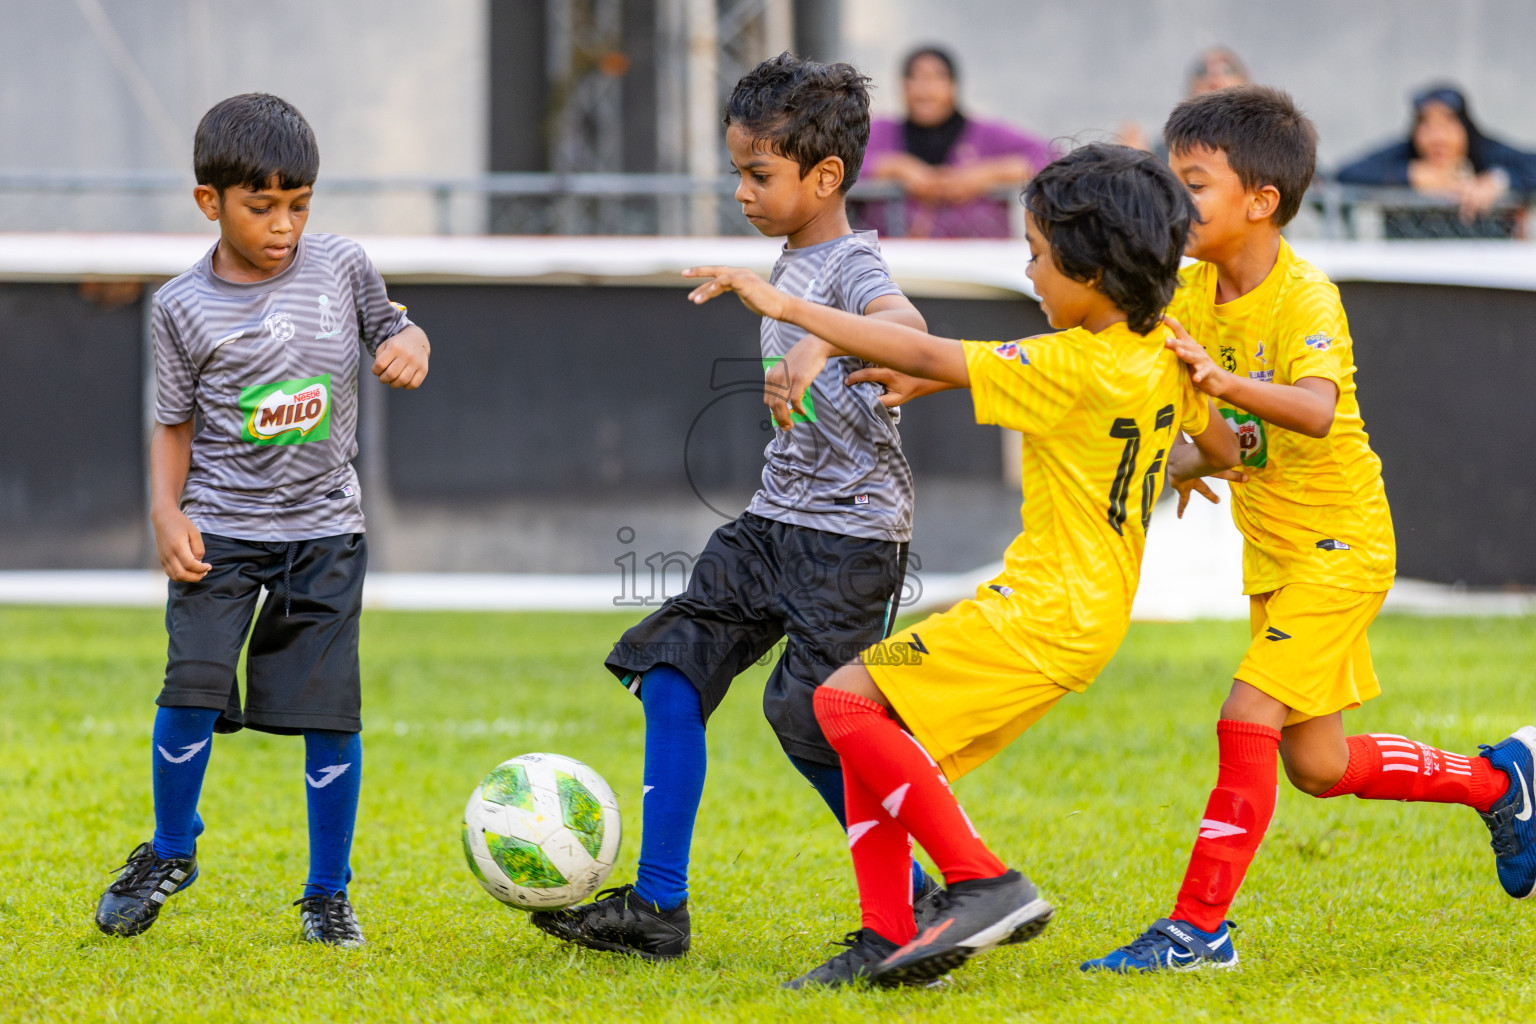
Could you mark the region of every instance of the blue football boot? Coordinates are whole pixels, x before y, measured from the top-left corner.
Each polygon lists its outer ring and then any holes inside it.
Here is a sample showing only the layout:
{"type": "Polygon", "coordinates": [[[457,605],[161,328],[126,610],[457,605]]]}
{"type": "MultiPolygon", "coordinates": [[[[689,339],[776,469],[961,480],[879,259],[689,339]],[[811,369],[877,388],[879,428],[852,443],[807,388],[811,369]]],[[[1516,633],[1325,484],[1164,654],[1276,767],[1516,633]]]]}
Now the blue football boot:
{"type": "Polygon", "coordinates": [[[1104,970],[1122,973],[1148,972],[1161,970],[1190,971],[1205,967],[1232,968],[1238,964],[1238,956],[1231,942],[1228,921],[1212,932],[1201,931],[1187,922],[1164,918],[1157,921],[1144,933],[1130,944],[1115,950],[1103,957],[1085,962],[1080,966],[1083,971],[1104,970]]]}
{"type": "Polygon", "coordinates": [[[1532,790],[1536,788],[1536,727],[1528,726],[1519,729],[1507,739],[1494,746],[1482,745],[1480,756],[1510,776],[1509,790],[1485,813],[1479,812],[1492,835],[1491,845],[1495,852],[1499,880],[1506,892],[1515,899],[1526,899],[1536,888],[1536,822],[1533,818],[1532,790]]]}

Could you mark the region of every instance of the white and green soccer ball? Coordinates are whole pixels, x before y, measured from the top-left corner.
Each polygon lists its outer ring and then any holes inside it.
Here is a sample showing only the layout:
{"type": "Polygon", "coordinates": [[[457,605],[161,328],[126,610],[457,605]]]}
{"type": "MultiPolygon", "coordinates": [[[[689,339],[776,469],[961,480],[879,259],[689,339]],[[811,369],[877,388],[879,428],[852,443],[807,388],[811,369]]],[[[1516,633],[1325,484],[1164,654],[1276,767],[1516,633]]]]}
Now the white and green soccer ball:
{"type": "Polygon", "coordinates": [[[620,815],[615,795],[603,778],[586,764],[558,754],[528,753],[501,763],[485,777],[469,799],[464,812],[462,839],[468,866],[481,885],[500,902],[524,910],[554,909],[577,903],[598,890],[609,874],[617,857],[621,838],[620,815]]]}

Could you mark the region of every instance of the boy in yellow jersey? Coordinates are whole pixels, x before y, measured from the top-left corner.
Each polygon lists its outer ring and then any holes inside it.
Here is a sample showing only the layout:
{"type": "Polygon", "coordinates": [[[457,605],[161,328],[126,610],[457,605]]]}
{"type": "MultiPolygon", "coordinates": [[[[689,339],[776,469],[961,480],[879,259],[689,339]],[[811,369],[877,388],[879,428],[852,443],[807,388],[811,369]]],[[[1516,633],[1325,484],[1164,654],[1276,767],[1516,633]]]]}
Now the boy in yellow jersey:
{"type": "Polygon", "coordinates": [[[754,311],[809,331],[786,362],[793,396],[831,355],[850,355],[881,364],[892,402],[943,387],[970,387],[978,421],[1020,430],[1023,439],[1023,531],[1007,550],[1004,572],[955,608],[926,618],[897,639],[876,645],[833,674],[816,695],[816,716],[843,765],[850,846],[860,893],[862,928],[845,939],[847,950],[787,985],[842,985],[864,978],[883,984],[926,983],[993,946],[1034,938],[1054,912],[1031,883],[988,851],[961,810],[947,784],[992,757],[1067,694],[1084,690],[1110,659],[1126,632],[1150,513],[1164,482],[1169,456],[1182,431],[1191,434],[1174,479],[1227,469],[1240,459],[1237,442],[1165,343],[1171,336],[1159,319],[1174,290],[1192,211],[1188,196],[1161,160],[1124,147],[1091,144],[1044,168],[1024,192],[1031,277],[1055,334],[999,344],[942,340],[897,324],[849,315],[787,296],[748,271],[708,266],[688,273],[715,278],[692,294],[697,303],[732,289],[754,311]],[[907,863],[914,838],[944,873],[947,888],[932,919],[919,933],[913,919],[907,863]]]}
{"type": "Polygon", "coordinates": [[[1233,517],[1245,539],[1244,587],[1251,600],[1252,639],[1218,721],[1219,771],[1173,912],[1129,945],[1083,965],[1084,970],[1146,971],[1238,963],[1224,918],[1276,807],[1277,751],[1292,784],[1307,794],[1466,804],[1480,812],[1492,831],[1501,882],[1513,897],[1524,898],[1536,882],[1536,838],[1528,795],[1536,734],[1529,726],[1475,758],[1449,753],[1395,735],[1345,735],[1341,714],[1380,694],[1366,635],[1395,577],[1395,541],[1378,458],[1370,448],[1356,399],[1351,338],[1337,290],[1320,271],[1297,256],[1280,234],[1314,177],[1316,129],[1282,91],[1243,85],[1182,102],[1164,127],[1172,166],[1200,211],[1187,252],[1199,261],[1187,269],[1169,312],[1176,351],[1240,437],[1244,461],[1233,494],[1233,517]]]}

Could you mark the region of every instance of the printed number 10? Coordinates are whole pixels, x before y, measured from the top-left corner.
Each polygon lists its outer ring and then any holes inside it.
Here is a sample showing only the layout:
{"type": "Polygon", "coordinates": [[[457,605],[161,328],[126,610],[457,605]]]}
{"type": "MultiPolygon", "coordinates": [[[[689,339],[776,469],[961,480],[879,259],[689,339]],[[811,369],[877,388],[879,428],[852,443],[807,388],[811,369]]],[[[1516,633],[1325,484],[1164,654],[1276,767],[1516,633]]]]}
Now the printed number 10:
{"type": "MultiPolygon", "coordinates": [[[[1135,464],[1140,451],[1141,433],[1136,421],[1130,418],[1116,418],[1109,431],[1110,438],[1125,440],[1118,469],[1110,490],[1107,520],[1117,533],[1123,535],[1123,527],[1127,514],[1126,505],[1131,481],[1135,474],[1135,464]]],[[[1143,476],[1141,522],[1144,531],[1148,526],[1158,482],[1158,474],[1163,470],[1165,449],[1158,449],[1143,476]]],[[[1159,410],[1159,426],[1163,426],[1163,412],[1159,410]]],[[[1168,417],[1171,426],[1171,408],[1168,417]]]]}

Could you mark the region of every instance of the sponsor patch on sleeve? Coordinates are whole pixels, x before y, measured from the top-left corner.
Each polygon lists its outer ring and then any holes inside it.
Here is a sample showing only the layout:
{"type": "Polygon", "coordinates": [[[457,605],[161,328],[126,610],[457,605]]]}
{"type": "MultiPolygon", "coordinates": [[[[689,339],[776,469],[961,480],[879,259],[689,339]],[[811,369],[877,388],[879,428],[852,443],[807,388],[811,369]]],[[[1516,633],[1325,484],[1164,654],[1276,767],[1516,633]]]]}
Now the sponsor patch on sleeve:
{"type": "Polygon", "coordinates": [[[1304,340],[1304,344],[1308,347],[1318,351],[1327,351],[1330,347],[1334,339],[1330,336],[1320,333],[1307,336],[1304,340]]]}
{"type": "Polygon", "coordinates": [[[314,377],[252,386],[241,389],[239,404],[243,418],[242,439],[253,444],[282,445],[297,444],[328,439],[332,398],[331,375],[325,374],[314,377]]]}
{"type": "Polygon", "coordinates": [[[997,344],[992,350],[994,355],[1007,361],[1016,361],[1022,365],[1029,365],[1030,363],[1027,353],[1019,343],[1015,341],[997,344]]]}

